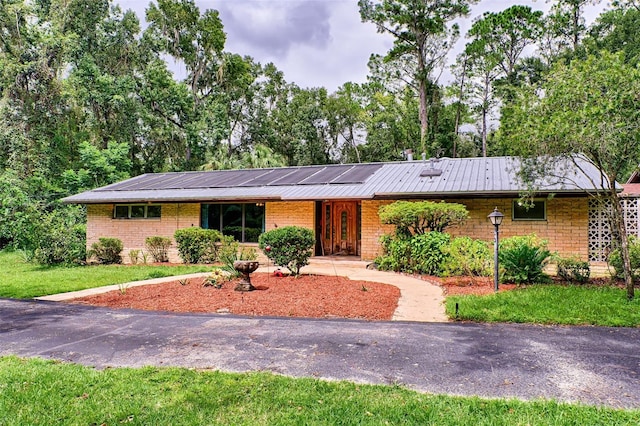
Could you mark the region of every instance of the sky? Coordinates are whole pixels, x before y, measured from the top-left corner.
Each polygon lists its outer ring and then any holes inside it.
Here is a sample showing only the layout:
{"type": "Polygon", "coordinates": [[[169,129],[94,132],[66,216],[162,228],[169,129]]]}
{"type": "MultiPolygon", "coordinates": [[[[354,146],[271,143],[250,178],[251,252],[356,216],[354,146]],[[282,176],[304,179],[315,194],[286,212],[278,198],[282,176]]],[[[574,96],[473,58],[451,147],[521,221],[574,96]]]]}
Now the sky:
{"type": "MultiPolygon", "coordinates": [[[[364,83],[368,72],[367,63],[371,54],[385,54],[392,45],[393,40],[390,35],[378,33],[374,24],[361,22],[356,0],[195,0],[201,12],[210,9],[218,10],[227,36],[225,51],[250,56],[262,64],[273,62],[279,70],[283,71],[286,81],[293,82],[302,87],[326,87],[331,93],[346,82],[364,83]]],[[[535,10],[548,11],[550,4],[545,0],[522,0],[517,2],[493,0],[484,0],[473,6],[469,17],[458,21],[464,36],[475,18],[487,11],[499,11],[516,4],[529,5],[535,10]]],[[[143,21],[148,0],[117,0],[123,9],[133,9],[143,21]]],[[[588,6],[585,12],[586,21],[591,23],[606,6],[607,1],[602,1],[600,5],[588,6]]],[[[461,51],[465,43],[462,37],[450,55],[449,61],[453,62],[457,53],[461,51]]],[[[439,83],[446,83],[449,74],[446,69],[439,83]]],[[[177,70],[178,64],[171,67],[177,70]]]]}

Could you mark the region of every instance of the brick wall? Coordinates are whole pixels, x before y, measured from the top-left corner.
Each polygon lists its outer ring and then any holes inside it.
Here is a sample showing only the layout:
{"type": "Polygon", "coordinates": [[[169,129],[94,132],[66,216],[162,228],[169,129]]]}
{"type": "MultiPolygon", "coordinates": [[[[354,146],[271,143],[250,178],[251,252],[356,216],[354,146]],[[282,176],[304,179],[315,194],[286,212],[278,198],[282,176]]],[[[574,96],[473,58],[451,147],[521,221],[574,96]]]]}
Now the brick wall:
{"type": "Polygon", "coordinates": [[[390,225],[383,225],[379,220],[378,211],[381,206],[392,203],[394,201],[368,200],[363,200],[361,204],[361,258],[364,260],[372,260],[376,257],[381,254],[379,240],[382,235],[394,232],[394,226],[390,225]]]}
{"type": "MultiPolygon", "coordinates": [[[[500,229],[502,238],[533,233],[549,241],[549,248],[564,256],[577,255],[585,261],[588,257],[588,198],[554,198],[547,201],[547,221],[512,221],[512,199],[493,199],[449,200],[463,204],[468,208],[470,217],[466,224],[459,228],[449,228],[448,232],[454,235],[464,235],[493,242],[493,228],[486,216],[496,207],[506,216],[500,229]]],[[[123,258],[127,262],[129,249],[144,249],[144,239],[148,236],[164,236],[172,238],[175,230],[200,225],[200,204],[162,204],[162,219],[130,220],[120,220],[112,219],[112,205],[88,205],[87,210],[87,248],[100,237],[113,237],[121,239],[124,245],[123,258]]],[[[394,202],[387,200],[363,200],[361,204],[361,259],[370,261],[380,254],[379,238],[386,233],[393,233],[393,226],[381,224],[378,215],[380,206],[394,202]]],[[[315,204],[312,200],[298,202],[265,202],[266,230],[289,225],[301,226],[314,230],[315,216],[315,204]]],[[[174,242],[169,254],[172,262],[180,262],[174,242]]],[[[256,247],[255,243],[246,245],[256,247]]]]}
{"type": "Polygon", "coordinates": [[[548,241],[549,248],[552,252],[556,251],[563,256],[577,255],[584,260],[588,260],[588,198],[554,198],[546,200],[546,207],[547,221],[532,221],[512,220],[512,205],[513,199],[501,199],[487,200],[483,199],[465,200],[451,200],[465,205],[469,212],[469,219],[462,227],[447,229],[453,235],[465,235],[475,238],[493,241],[494,228],[486,216],[496,207],[505,215],[503,222],[500,228],[500,238],[504,239],[512,236],[534,234],[548,241]]]}
{"type": "Polygon", "coordinates": [[[265,225],[266,231],[285,226],[298,226],[308,228],[314,231],[315,215],[315,202],[311,201],[302,201],[298,202],[269,202],[265,203],[265,225]]]}
{"type": "Polygon", "coordinates": [[[128,252],[133,249],[145,249],[144,239],[149,236],[162,236],[172,238],[173,244],[169,251],[170,262],[180,262],[173,235],[177,229],[200,225],[200,204],[162,204],[161,219],[113,219],[113,205],[87,205],[87,249],[101,237],[107,237],[118,238],[123,242],[124,248],[122,255],[125,262],[129,262],[128,252]]]}
{"type": "MultiPolygon", "coordinates": [[[[492,199],[448,200],[448,202],[455,202],[465,205],[469,212],[469,219],[463,226],[448,228],[447,232],[456,236],[466,236],[493,242],[494,228],[486,216],[496,207],[505,215],[500,231],[500,239],[518,235],[526,235],[534,233],[541,238],[548,240],[550,251],[556,251],[562,256],[576,255],[585,260],[588,260],[588,198],[555,198],[547,200],[547,221],[512,221],[512,199],[492,199]]],[[[380,206],[392,203],[394,201],[370,201],[362,200],[362,260],[370,260],[374,258],[380,253],[379,239],[382,234],[393,232],[393,226],[381,224],[378,217],[378,210],[380,206]]]]}

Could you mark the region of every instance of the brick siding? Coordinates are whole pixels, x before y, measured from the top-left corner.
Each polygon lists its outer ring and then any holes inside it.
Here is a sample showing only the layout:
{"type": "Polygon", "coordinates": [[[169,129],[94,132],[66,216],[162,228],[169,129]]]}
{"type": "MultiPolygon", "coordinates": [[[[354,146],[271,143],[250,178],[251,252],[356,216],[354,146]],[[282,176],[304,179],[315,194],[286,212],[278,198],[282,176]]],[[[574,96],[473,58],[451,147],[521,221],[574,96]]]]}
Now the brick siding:
{"type": "Polygon", "coordinates": [[[113,205],[87,205],[87,249],[101,237],[119,238],[123,243],[124,249],[122,253],[123,261],[129,262],[128,252],[133,249],[145,249],[145,238],[151,236],[161,236],[170,238],[174,242],[169,250],[169,257],[171,262],[180,262],[175,242],[173,236],[176,230],[200,225],[200,204],[162,204],[161,219],[113,219],[113,205]]]}
{"type": "Polygon", "coordinates": [[[265,205],[265,225],[266,231],[285,226],[298,226],[308,228],[314,231],[315,215],[315,202],[311,201],[302,201],[298,202],[267,202],[265,205]]]}
{"type": "MultiPolygon", "coordinates": [[[[447,200],[451,202],[458,202],[465,205],[469,212],[469,220],[461,227],[446,230],[453,235],[466,235],[474,238],[493,241],[493,228],[486,216],[496,207],[506,216],[500,229],[501,238],[519,235],[535,234],[547,240],[551,251],[556,251],[562,256],[576,255],[585,260],[588,258],[588,198],[553,198],[547,200],[547,221],[512,221],[512,199],[491,199],[447,200]]],[[[124,245],[123,258],[127,263],[129,249],[144,249],[144,239],[148,236],[165,236],[172,239],[175,230],[200,225],[200,204],[162,204],[162,215],[161,219],[128,220],[112,219],[113,205],[87,205],[87,248],[100,237],[113,237],[121,239],[124,245]]],[[[315,201],[301,201],[299,202],[265,202],[265,220],[266,230],[291,225],[300,226],[315,230],[315,201]]],[[[392,200],[362,200],[361,205],[361,259],[370,261],[380,254],[379,238],[384,234],[393,232],[393,226],[381,224],[378,215],[380,206],[392,203],[392,200]]],[[[172,262],[180,262],[174,242],[169,254],[172,262]]],[[[261,260],[265,259],[258,250],[261,260]]],[[[255,243],[245,245],[255,247],[255,243]]]]}

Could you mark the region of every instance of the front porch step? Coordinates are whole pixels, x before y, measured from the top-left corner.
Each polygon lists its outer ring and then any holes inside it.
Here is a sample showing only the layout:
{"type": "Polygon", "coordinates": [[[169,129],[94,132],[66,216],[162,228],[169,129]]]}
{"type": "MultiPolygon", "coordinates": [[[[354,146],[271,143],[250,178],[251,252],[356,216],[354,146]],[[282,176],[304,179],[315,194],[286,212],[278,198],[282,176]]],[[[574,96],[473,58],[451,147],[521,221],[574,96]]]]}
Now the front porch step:
{"type": "Polygon", "coordinates": [[[359,268],[365,269],[373,262],[369,261],[362,261],[359,257],[353,256],[318,256],[316,257],[311,257],[309,260],[310,265],[326,265],[337,264],[342,267],[359,268]]]}

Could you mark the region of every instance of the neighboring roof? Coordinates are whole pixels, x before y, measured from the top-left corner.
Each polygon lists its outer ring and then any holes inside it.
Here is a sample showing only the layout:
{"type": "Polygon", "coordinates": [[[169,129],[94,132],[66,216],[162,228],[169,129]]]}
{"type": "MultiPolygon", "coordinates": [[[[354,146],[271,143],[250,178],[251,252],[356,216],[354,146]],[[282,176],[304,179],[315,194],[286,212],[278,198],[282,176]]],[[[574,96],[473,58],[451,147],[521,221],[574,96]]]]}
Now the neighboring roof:
{"type": "Polygon", "coordinates": [[[623,189],[623,190],[620,194],[621,196],[626,197],[639,197],[640,195],[640,183],[629,183],[622,185],[623,189]]]}
{"type": "MultiPolygon", "coordinates": [[[[62,199],[67,203],[90,204],[113,203],[260,200],[376,199],[383,198],[451,198],[499,196],[516,196],[527,188],[516,175],[521,165],[515,157],[489,157],[485,158],[443,158],[436,160],[357,164],[292,167],[278,168],[145,174],[117,183],[62,199]]],[[[584,160],[579,160],[579,169],[570,160],[557,167],[557,174],[563,178],[548,178],[536,186],[539,194],[582,194],[585,190],[599,191],[594,182],[600,182],[600,173],[593,165],[584,160]]]]}

